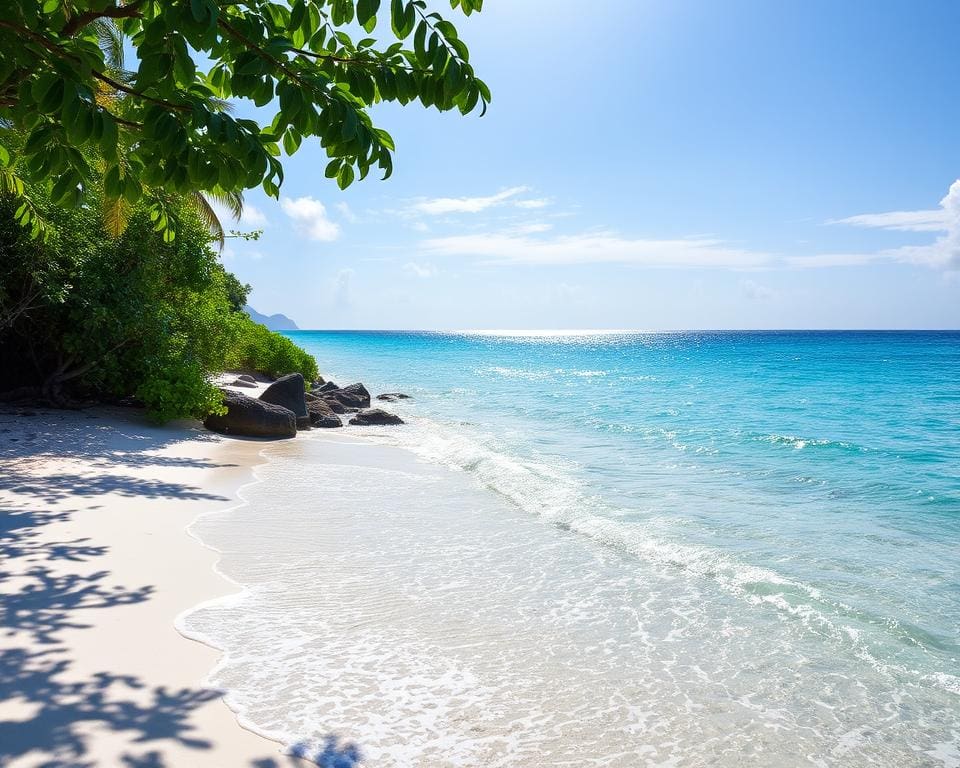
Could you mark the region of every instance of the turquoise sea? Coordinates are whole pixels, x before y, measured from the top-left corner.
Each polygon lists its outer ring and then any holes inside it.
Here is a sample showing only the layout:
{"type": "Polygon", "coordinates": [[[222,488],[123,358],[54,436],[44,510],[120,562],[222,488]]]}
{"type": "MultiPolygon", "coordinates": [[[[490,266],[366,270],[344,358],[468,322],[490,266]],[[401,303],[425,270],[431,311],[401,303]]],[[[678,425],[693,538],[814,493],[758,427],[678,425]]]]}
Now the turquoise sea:
{"type": "Polygon", "coordinates": [[[436,766],[960,766],[960,332],[423,333],[297,331],[288,335],[315,355],[325,376],[343,385],[361,379],[373,393],[403,391],[414,399],[384,406],[408,420],[402,428],[347,428],[272,447],[241,508],[198,521],[193,532],[224,554],[220,568],[246,591],[201,607],[182,620],[183,630],[226,651],[210,682],[225,687],[243,722],[331,765],[436,766]]]}

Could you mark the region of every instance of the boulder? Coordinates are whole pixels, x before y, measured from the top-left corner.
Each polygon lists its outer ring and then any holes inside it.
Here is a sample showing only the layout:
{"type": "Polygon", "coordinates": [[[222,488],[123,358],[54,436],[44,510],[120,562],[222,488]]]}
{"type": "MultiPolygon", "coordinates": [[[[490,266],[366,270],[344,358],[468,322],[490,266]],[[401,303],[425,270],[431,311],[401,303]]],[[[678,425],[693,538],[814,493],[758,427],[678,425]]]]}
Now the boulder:
{"type": "Polygon", "coordinates": [[[350,425],[359,425],[363,426],[376,425],[396,425],[405,423],[400,417],[394,414],[389,413],[378,408],[362,410],[349,420],[350,425]]]}
{"type": "Polygon", "coordinates": [[[333,428],[342,427],[342,423],[340,419],[327,403],[320,399],[308,401],[307,406],[312,426],[320,428],[333,428]]]}
{"type": "Polygon", "coordinates": [[[323,393],[324,399],[328,400],[335,399],[347,408],[368,408],[370,405],[370,395],[363,384],[358,383],[323,393]]]}
{"type": "Polygon", "coordinates": [[[313,401],[322,400],[320,396],[312,392],[305,392],[304,396],[306,401],[308,405],[308,411],[309,409],[309,402],[313,401]]]}
{"type": "Polygon", "coordinates": [[[223,389],[224,404],[227,408],[226,415],[209,415],[204,422],[207,429],[224,434],[255,437],[282,438],[295,437],[297,430],[295,414],[287,408],[250,397],[244,394],[223,389]]]}
{"type": "Polygon", "coordinates": [[[338,400],[330,398],[323,397],[322,400],[333,411],[338,414],[342,414],[347,412],[347,409],[338,400]]]}
{"type": "Polygon", "coordinates": [[[248,374],[241,374],[236,377],[238,380],[247,382],[255,385],[258,381],[252,375],[248,374]]]}
{"type": "Polygon", "coordinates": [[[339,389],[338,385],[331,381],[329,381],[319,386],[315,386],[311,389],[314,393],[318,393],[320,394],[339,389]]]}
{"type": "Polygon", "coordinates": [[[304,395],[304,380],[301,373],[292,373],[279,378],[263,391],[259,400],[286,408],[294,413],[297,418],[298,427],[307,428],[311,425],[304,395]]]}
{"type": "Polygon", "coordinates": [[[326,383],[324,378],[318,375],[316,379],[311,383],[311,388],[316,388],[322,386],[326,383]]]}
{"type": "Polygon", "coordinates": [[[256,388],[257,384],[244,378],[238,377],[236,379],[228,384],[228,386],[240,387],[245,388],[256,388]]]}
{"type": "Polygon", "coordinates": [[[398,400],[411,399],[411,396],[403,393],[384,393],[377,396],[376,399],[387,402],[394,402],[398,400]]]}

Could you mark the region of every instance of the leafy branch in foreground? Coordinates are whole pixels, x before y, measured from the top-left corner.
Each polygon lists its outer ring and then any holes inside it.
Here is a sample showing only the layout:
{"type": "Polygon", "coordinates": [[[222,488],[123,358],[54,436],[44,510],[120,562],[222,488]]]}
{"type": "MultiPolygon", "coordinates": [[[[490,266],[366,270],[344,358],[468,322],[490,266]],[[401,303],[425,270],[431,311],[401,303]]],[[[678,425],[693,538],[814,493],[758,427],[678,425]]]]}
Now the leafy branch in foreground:
{"type": "MultiPolygon", "coordinates": [[[[367,109],[380,101],[418,102],[440,110],[485,111],[491,95],[486,85],[476,77],[456,28],[423,0],[381,0],[292,0],[286,5],[260,0],[238,3],[220,0],[10,0],[0,4],[0,165],[6,187],[20,180],[48,185],[52,200],[61,205],[78,205],[86,198],[92,177],[104,178],[104,205],[121,200],[134,207],[148,188],[179,196],[203,191],[217,198],[259,186],[276,198],[284,176],[280,154],[294,155],[306,138],[317,137],[330,159],[324,173],[343,189],[375,168],[390,176],[394,143],[388,132],[374,126],[367,109]],[[270,124],[234,117],[224,107],[227,100],[240,98],[274,111],[270,124]],[[389,45],[369,36],[355,41],[351,31],[361,28],[370,36],[389,20],[389,45]],[[122,68],[124,37],[136,52],[139,67],[133,72],[122,68]],[[102,168],[91,168],[88,157],[102,158],[102,168]],[[24,138],[8,143],[7,132],[24,138]]],[[[450,0],[451,7],[468,15],[481,9],[482,0],[450,0]]],[[[155,225],[171,233],[175,223],[158,210],[155,225]]],[[[36,221],[26,208],[26,225],[36,221]]]]}

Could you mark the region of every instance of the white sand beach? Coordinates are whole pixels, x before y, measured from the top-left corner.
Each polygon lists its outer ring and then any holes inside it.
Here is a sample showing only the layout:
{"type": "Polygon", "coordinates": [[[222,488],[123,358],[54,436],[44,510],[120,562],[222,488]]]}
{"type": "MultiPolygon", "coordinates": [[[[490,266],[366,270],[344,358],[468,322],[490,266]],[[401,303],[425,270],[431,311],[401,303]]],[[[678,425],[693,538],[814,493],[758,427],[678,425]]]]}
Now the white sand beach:
{"type": "Polygon", "coordinates": [[[190,423],[156,427],[143,422],[137,411],[115,408],[72,412],[28,409],[0,411],[0,765],[16,768],[31,766],[255,766],[263,768],[306,764],[281,753],[280,746],[241,728],[217,692],[205,689],[202,682],[216,662],[217,651],[181,636],[173,626],[177,615],[204,600],[237,590],[213,570],[217,556],[184,530],[202,512],[236,504],[235,490],[251,479],[263,442],[224,439],[190,423]]]}

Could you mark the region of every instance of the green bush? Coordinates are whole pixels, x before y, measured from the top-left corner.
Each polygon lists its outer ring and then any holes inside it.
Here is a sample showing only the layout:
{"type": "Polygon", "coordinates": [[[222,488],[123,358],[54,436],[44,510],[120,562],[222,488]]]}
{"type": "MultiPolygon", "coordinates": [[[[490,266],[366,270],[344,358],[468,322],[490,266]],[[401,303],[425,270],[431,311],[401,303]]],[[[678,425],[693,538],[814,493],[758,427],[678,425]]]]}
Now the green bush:
{"type": "Polygon", "coordinates": [[[82,400],[106,400],[134,395],[144,401],[150,416],[159,421],[182,417],[200,417],[222,410],[222,395],[209,381],[212,374],[235,366],[275,375],[298,371],[311,381],[317,376],[315,360],[289,340],[253,322],[237,307],[246,289],[221,266],[211,246],[210,232],[188,200],[175,205],[178,222],[177,237],[168,243],[156,232],[146,204],[134,211],[122,236],[113,240],[104,233],[100,211],[88,207],[66,210],[51,204],[40,191],[31,190],[35,204],[42,208],[50,230],[47,241],[33,240],[14,220],[16,203],[0,196],[0,370],[5,371],[4,388],[32,388],[54,406],[82,400]]]}
{"type": "Polygon", "coordinates": [[[227,356],[227,368],[246,369],[257,371],[273,376],[277,376],[293,372],[300,372],[308,384],[317,378],[318,372],[315,359],[285,336],[269,330],[264,326],[251,320],[246,314],[236,313],[233,318],[236,334],[235,339],[227,356]]]}

